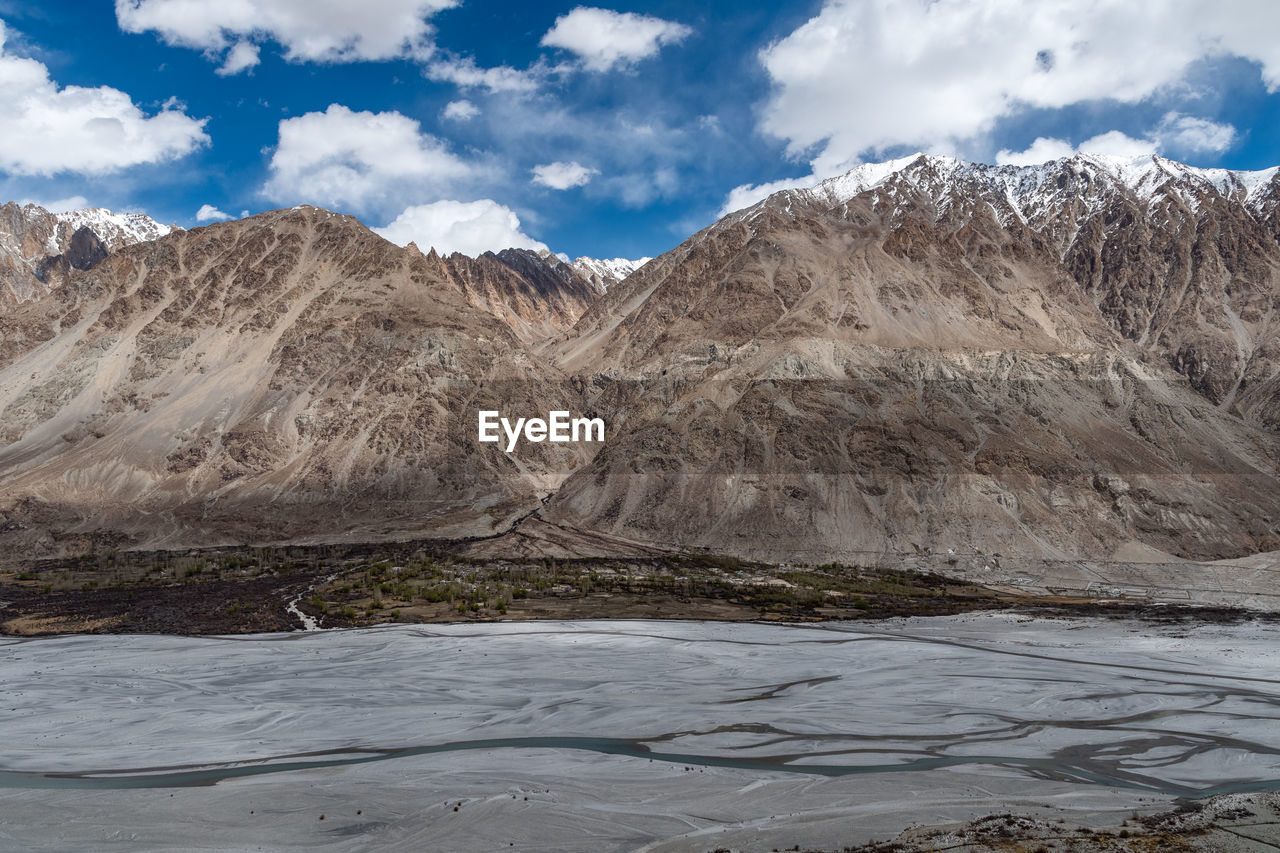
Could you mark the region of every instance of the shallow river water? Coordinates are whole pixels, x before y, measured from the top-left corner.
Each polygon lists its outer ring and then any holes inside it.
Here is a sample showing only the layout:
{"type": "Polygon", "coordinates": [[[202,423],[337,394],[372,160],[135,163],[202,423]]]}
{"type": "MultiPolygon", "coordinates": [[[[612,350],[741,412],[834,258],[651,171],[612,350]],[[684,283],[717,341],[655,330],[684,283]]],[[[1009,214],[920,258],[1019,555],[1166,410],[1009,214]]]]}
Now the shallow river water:
{"type": "Polygon", "coordinates": [[[425,626],[230,638],[96,636],[0,641],[0,849],[673,850],[828,848],[891,837],[908,825],[961,820],[1008,809],[1079,820],[1167,808],[1173,798],[1280,788],[1280,631],[1273,625],[1171,627],[1107,620],[1055,620],[988,615],[802,626],[681,622],[582,622],[425,626]]]}

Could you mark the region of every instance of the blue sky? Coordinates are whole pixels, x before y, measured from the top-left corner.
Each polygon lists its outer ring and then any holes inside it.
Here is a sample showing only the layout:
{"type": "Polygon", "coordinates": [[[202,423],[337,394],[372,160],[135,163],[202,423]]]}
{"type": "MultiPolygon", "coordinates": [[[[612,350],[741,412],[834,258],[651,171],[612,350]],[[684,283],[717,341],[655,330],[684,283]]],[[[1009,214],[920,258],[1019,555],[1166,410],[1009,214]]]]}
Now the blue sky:
{"type": "Polygon", "coordinates": [[[474,252],[512,243],[599,257],[656,255],[729,210],[784,186],[811,183],[860,163],[922,150],[988,162],[1032,163],[1085,150],[1129,156],[1158,153],[1196,165],[1258,170],[1280,162],[1280,2],[1257,0],[851,0],[801,3],[637,2],[601,6],[480,0],[77,0],[59,3],[0,0],[0,194],[7,199],[138,211],[185,226],[306,202],[352,213],[393,240],[474,252]]]}

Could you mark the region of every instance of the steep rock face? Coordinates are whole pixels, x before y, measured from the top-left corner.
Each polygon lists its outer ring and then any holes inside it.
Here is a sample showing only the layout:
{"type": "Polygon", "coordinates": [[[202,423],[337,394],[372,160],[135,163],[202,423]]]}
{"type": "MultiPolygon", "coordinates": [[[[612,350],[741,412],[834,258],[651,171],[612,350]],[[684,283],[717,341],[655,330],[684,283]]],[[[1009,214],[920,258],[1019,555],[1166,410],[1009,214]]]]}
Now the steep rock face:
{"type": "Polygon", "coordinates": [[[63,281],[70,269],[85,270],[114,250],[169,234],[170,229],[141,214],[116,214],[101,208],[95,208],[54,214],[34,204],[20,206],[11,202],[0,207],[0,307],[38,298],[63,281]]]}
{"type": "MultiPolygon", "coordinates": [[[[916,157],[860,168],[808,191],[778,197],[773,204],[844,204],[865,194],[908,237],[913,206],[932,208],[935,226],[964,235],[966,224],[993,218],[1000,228],[1029,246],[1045,245],[1117,332],[1169,363],[1215,403],[1232,403],[1240,390],[1271,374],[1275,356],[1267,343],[1275,340],[1271,303],[1280,275],[1276,206],[1280,201],[1280,169],[1248,173],[1194,169],[1156,156],[1128,160],[1080,155],[1038,167],[992,167],[944,158],[916,157]]],[[[1245,406],[1255,411],[1274,388],[1254,392],[1245,406]]]]}
{"type": "Polygon", "coordinates": [[[80,549],[94,542],[148,544],[360,538],[486,532],[529,510],[580,460],[573,451],[540,444],[515,459],[474,439],[477,408],[543,411],[549,406],[579,409],[579,398],[555,370],[533,364],[506,323],[476,306],[434,260],[386,242],[349,217],[304,207],[178,233],[117,252],[39,301],[19,306],[3,318],[5,347],[0,354],[0,526],[7,542],[37,553],[80,549]]]}
{"type": "Polygon", "coordinates": [[[456,253],[441,258],[433,249],[425,258],[433,274],[448,282],[465,296],[471,304],[503,320],[522,341],[535,342],[560,333],[570,327],[599,295],[581,276],[553,255],[545,258],[534,252],[522,249],[507,249],[495,254],[489,251],[475,258],[456,253]]]}
{"type": "Polygon", "coordinates": [[[580,377],[595,407],[618,413],[609,445],[560,489],[543,514],[557,523],[637,538],[781,558],[855,558],[863,551],[930,549],[1105,558],[1131,542],[1188,557],[1219,558],[1277,548],[1280,513],[1272,362],[1278,337],[1272,316],[1280,259],[1273,222],[1274,174],[1206,176],[1159,160],[1122,164],[1083,157],[1022,171],[918,157],[864,168],[810,190],[787,191],[730,216],[640,270],[593,306],[555,351],[559,364],[580,377]]]}
{"type": "Polygon", "coordinates": [[[20,206],[11,202],[0,207],[0,307],[33,299],[48,291],[43,282],[35,275],[35,267],[41,260],[62,253],[57,236],[58,222],[53,215],[34,205],[20,206]]]}
{"type": "Polygon", "coordinates": [[[533,304],[558,332],[568,329],[598,297],[598,291],[574,268],[553,255],[535,252],[525,249],[508,248],[492,256],[519,275],[532,286],[534,293],[533,304]]]}
{"type": "Polygon", "coordinates": [[[73,234],[64,253],[49,257],[42,258],[35,267],[34,274],[37,279],[49,287],[53,287],[65,281],[73,270],[87,270],[108,256],[109,251],[95,233],[86,226],[80,226],[73,234]]]}

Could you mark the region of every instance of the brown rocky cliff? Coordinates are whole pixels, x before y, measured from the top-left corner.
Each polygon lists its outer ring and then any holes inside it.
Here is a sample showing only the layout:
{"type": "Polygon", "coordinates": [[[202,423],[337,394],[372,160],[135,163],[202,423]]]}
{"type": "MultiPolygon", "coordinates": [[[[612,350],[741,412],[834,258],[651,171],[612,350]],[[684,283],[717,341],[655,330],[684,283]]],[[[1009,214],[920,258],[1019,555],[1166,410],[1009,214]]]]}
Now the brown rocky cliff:
{"type": "Polygon", "coordinates": [[[0,308],[35,299],[61,284],[71,269],[84,270],[101,260],[107,253],[169,233],[170,229],[141,214],[117,214],[99,207],[53,214],[36,204],[22,205],[10,202],[0,207],[0,308]]]}

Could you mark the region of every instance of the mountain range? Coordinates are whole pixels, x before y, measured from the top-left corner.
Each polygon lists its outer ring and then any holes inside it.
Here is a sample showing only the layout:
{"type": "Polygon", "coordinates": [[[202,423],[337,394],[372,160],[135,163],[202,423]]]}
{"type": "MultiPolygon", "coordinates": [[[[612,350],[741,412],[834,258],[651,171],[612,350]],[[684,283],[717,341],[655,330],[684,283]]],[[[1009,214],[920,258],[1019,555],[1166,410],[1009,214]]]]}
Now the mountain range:
{"type": "Polygon", "coordinates": [[[0,331],[0,542],[33,555],[107,548],[472,536],[479,547],[529,555],[699,548],[765,559],[821,561],[924,551],[1082,558],[1224,559],[1280,549],[1280,335],[1280,181],[1276,173],[1195,169],[1157,157],[1122,160],[1082,155],[1033,167],[999,167],[919,155],[857,169],[808,189],[787,190],[723,218],[662,255],[636,264],[510,249],[473,258],[392,245],[349,216],[304,206],[184,231],[102,211],[53,215],[32,206],[3,208],[0,331]],[[479,409],[533,417],[557,408],[605,419],[604,443],[526,444],[509,454],[475,436],[479,409]]]}

